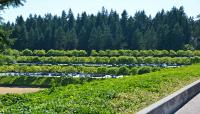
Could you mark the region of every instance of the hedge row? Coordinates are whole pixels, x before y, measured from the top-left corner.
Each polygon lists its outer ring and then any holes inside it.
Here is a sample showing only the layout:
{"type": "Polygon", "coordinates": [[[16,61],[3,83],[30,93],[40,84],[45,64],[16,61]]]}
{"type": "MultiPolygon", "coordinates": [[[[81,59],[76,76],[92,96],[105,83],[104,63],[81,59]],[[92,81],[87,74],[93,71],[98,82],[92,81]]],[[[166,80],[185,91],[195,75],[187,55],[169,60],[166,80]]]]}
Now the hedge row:
{"type": "Polygon", "coordinates": [[[150,56],[157,57],[185,57],[200,56],[200,51],[198,50],[193,51],[189,50],[183,51],[185,50],[180,50],[176,51],[172,50],[166,51],[168,50],[99,50],[101,51],[92,50],[91,52],[91,56],[110,56],[108,57],[117,56],[128,56],[141,57],[139,56],[146,57],[150,56]]]}
{"type": "Polygon", "coordinates": [[[163,63],[170,65],[175,65],[173,64],[182,65],[186,65],[191,64],[191,58],[186,58],[184,57],[180,58],[162,57],[130,57],[126,56],[114,57],[46,57],[28,56],[19,56],[21,57],[17,57],[16,62],[21,63],[42,63],[59,64],[96,64],[165,64],[163,63]]]}
{"type": "Polygon", "coordinates": [[[22,76],[0,76],[0,85],[3,86],[20,86],[37,87],[45,87],[58,86],[60,85],[65,86],[69,84],[83,84],[85,82],[89,82],[95,79],[91,78],[80,78],[64,77],[38,77],[22,76]]]}
{"type": "Polygon", "coordinates": [[[0,55],[0,64],[6,64],[25,63],[31,63],[50,64],[113,64],[111,65],[120,64],[159,64],[164,64],[164,63],[168,65],[187,65],[200,62],[200,57],[186,58],[188,57],[174,57],[176,58],[168,57],[130,57],[126,56],[114,57],[64,57],[66,56],[58,57],[47,57],[29,56],[21,56],[17,57],[13,56],[4,56],[0,55]]]}
{"type": "Polygon", "coordinates": [[[94,67],[76,66],[60,66],[56,65],[48,66],[29,66],[23,65],[25,66],[13,65],[2,65],[4,66],[0,66],[0,72],[3,73],[9,73],[13,72],[18,73],[66,73],[64,74],[77,73],[89,74],[100,75],[134,75],[139,74],[148,73],[152,71],[156,71],[160,70],[160,67],[128,67],[124,66],[120,67],[94,67]]]}
{"type": "Polygon", "coordinates": [[[21,51],[17,50],[8,49],[3,52],[4,55],[17,56],[77,56],[75,57],[83,56],[87,56],[87,52],[84,50],[47,50],[49,51],[41,50],[32,50],[34,51],[27,49],[21,51]]]}
{"type": "Polygon", "coordinates": [[[96,50],[88,51],[88,52],[84,50],[47,50],[49,51],[41,50],[33,50],[26,49],[21,51],[9,49],[3,52],[3,54],[7,55],[24,56],[74,56],[78,57],[89,56],[106,56],[110,57],[117,56],[131,56],[138,57],[143,56],[148,57],[146,56],[163,57],[167,57],[165,56],[174,57],[187,57],[200,56],[200,50],[193,50],[195,51],[187,50],[180,50],[176,51],[172,50],[166,51],[168,50],[102,50],[98,51],[96,50]]]}

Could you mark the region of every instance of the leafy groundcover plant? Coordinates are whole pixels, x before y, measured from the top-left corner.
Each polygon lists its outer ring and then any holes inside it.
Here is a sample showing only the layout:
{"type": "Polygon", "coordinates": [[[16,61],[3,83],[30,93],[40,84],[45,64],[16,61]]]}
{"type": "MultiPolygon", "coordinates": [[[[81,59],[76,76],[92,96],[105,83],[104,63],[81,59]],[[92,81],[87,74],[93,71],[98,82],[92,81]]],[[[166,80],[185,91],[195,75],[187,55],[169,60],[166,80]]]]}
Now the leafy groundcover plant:
{"type": "Polygon", "coordinates": [[[25,94],[21,95],[17,95],[9,94],[0,96],[0,113],[38,113],[36,114],[45,113],[133,113],[155,102],[179,89],[192,82],[200,78],[200,65],[193,65],[184,67],[171,69],[166,69],[156,72],[140,75],[115,79],[98,80],[81,84],[71,84],[66,86],[54,87],[35,93],[25,94]]]}

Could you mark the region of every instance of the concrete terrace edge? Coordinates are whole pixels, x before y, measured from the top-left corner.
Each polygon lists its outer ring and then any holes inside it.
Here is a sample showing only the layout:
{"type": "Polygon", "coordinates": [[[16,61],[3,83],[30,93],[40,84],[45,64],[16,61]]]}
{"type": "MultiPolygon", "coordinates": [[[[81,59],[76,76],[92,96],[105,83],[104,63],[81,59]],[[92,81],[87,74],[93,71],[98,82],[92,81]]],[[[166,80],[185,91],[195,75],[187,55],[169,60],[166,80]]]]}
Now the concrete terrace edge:
{"type": "Polygon", "coordinates": [[[155,103],[151,105],[146,108],[145,108],[135,114],[172,114],[174,113],[189,101],[195,96],[199,93],[200,93],[200,80],[198,80],[189,85],[184,87],[184,88],[181,89],[166,97],[155,103]]]}

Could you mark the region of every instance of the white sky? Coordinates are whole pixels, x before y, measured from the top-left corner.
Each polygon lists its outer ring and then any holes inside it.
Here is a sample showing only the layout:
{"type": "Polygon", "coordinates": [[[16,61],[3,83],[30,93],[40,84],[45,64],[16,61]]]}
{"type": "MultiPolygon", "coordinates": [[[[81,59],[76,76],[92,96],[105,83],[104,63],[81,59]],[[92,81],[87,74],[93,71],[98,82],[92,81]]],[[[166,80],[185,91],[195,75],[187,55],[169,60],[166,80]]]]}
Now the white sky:
{"type": "Polygon", "coordinates": [[[1,16],[4,18],[4,22],[11,21],[11,22],[15,22],[16,17],[20,15],[21,15],[25,18],[26,18],[31,14],[35,14],[43,16],[47,13],[53,13],[51,14],[61,15],[62,10],[64,10],[68,11],[69,8],[71,8],[76,17],[77,13],[81,13],[85,11],[89,14],[93,13],[94,14],[101,10],[103,6],[110,11],[110,9],[116,10],[117,12],[121,14],[121,13],[124,9],[127,10],[129,15],[134,15],[135,12],[141,10],[145,10],[146,14],[149,15],[155,16],[156,13],[162,9],[169,10],[174,6],[178,7],[183,6],[187,15],[190,16],[196,17],[200,12],[200,0],[27,0],[27,1],[24,6],[23,6],[16,8],[12,8],[8,9],[3,12],[1,12],[1,16]]]}

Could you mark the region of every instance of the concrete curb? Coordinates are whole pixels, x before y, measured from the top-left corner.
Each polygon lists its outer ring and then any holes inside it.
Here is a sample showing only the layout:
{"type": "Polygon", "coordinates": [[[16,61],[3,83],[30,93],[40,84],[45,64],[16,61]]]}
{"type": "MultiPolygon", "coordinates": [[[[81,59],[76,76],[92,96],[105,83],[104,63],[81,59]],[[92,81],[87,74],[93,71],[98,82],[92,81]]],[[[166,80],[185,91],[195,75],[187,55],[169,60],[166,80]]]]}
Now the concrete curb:
{"type": "Polygon", "coordinates": [[[136,113],[137,114],[172,114],[174,113],[189,101],[195,96],[199,93],[200,93],[200,80],[198,80],[187,86],[168,96],[153,104],[146,108],[145,108],[142,110],[136,113]]]}

